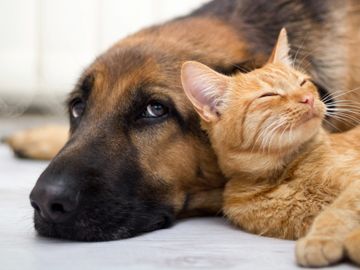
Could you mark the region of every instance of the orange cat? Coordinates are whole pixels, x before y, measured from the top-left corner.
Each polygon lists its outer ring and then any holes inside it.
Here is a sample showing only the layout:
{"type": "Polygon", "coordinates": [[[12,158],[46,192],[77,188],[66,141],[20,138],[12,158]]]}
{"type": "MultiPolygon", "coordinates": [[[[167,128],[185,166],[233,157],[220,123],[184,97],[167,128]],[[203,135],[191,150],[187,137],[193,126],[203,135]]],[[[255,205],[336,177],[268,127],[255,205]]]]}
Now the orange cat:
{"type": "Polygon", "coordinates": [[[324,266],[338,262],[347,255],[355,262],[360,264],[360,127],[342,134],[329,134],[322,127],[322,122],[326,113],[326,107],[319,97],[316,86],[312,82],[310,77],[294,68],[288,54],[289,50],[286,31],[282,29],[278,41],[268,62],[265,66],[245,74],[240,74],[233,77],[224,76],[197,62],[186,62],[182,69],[182,80],[185,93],[201,117],[203,127],[207,132],[218,156],[220,167],[229,179],[224,194],[224,213],[234,224],[247,231],[262,235],[287,239],[300,239],[296,246],[296,257],[299,264],[305,266],[324,266]]]}

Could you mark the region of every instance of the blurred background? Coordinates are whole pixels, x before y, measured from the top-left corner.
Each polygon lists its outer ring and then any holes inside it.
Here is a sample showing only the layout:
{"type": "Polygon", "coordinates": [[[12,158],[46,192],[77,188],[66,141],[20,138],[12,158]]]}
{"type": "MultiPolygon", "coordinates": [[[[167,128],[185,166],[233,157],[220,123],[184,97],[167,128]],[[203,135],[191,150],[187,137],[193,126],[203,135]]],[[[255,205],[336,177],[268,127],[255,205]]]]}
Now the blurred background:
{"type": "Polygon", "coordinates": [[[142,28],[156,23],[160,23],[180,15],[184,15],[208,0],[133,0],[129,1],[113,0],[0,0],[0,136],[22,127],[31,126],[45,122],[65,122],[65,110],[63,104],[67,94],[73,87],[82,70],[99,54],[121,38],[142,28]]]}

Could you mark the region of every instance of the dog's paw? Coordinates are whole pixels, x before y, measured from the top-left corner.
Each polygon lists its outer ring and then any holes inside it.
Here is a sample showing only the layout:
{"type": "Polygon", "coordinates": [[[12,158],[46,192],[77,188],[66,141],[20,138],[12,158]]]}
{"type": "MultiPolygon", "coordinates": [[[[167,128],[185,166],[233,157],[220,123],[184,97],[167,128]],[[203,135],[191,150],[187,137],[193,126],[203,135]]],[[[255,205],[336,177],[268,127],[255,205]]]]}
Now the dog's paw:
{"type": "Polygon", "coordinates": [[[4,143],[8,144],[11,148],[17,157],[22,158],[26,158],[44,160],[49,160],[53,158],[57,153],[64,145],[68,137],[68,128],[63,126],[51,125],[53,126],[45,126],[37,128],[30,129],[18,132],[4,139],[4,143]]]}
{"type": "Polygon", "coordinates": [[[360,229],[357,229],[349,234],[346,238],[345,243],[345,248],[347,255],[351,261],[359,265],[360,265],[360,229]]]}
{"type": "Polygon", "coordinates": [[[343,243],[335,239],[328,238],[314,237],[308,236],[297,241],[296,246],[296,259],[298,264],[302,266],[309,267],[321,267],[330,265],[338,262],[343,259],[344,255],[344,250],[343,243]]]}

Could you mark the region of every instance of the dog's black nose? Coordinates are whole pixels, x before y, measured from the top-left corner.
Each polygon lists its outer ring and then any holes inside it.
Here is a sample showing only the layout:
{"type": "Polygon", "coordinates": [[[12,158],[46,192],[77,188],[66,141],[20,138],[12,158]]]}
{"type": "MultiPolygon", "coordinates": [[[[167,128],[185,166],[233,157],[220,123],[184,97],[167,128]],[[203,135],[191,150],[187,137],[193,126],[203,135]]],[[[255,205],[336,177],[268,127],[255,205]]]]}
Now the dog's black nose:
{"type": "Polygon", "coordinates": [[[78,207],[79,203],[79,198],[80,192],[77,191],[70,187],[65,185],[63,181],[58,181],[55,183],[43,183],[42,181],[38,181],[30,195],[30,201],[33,208],[37,211],[39,215],[47,221],[52,222],[58,223],[63,222],[69,219],[76,211],[78,207]]]}

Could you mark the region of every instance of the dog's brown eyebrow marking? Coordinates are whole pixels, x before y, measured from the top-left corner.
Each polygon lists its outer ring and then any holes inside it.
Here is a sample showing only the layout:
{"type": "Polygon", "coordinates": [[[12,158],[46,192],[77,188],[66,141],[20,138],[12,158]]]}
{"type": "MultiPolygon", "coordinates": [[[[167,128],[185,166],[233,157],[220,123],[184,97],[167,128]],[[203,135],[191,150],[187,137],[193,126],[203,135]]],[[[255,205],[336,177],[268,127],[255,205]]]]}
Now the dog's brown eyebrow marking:
{"type": "Polygon", "coordinates": [[[89,74],[91,75],[87,75],[83,81],[81,89],[86,92],[92,91],[90,90],[92,89],[95,79],[95,78],[93,74],[89,74]]]}
{"type": "Polygon", "coordinates": [[[66,102],[67,105],[70,105],[74,99],[80,98],[87,99],[89,96],[93,88],[95,80],[95,76],[93,74],[89,74],[84,77],[84,79],[80,79],[79,81],[75,87],[75,89],[70,93],[66,102]]]}
{"type": "Polygon", "coordinates": [[[89,96],[94,85],[95,80],[95,76],[92,74],[88,74],[90,75],[86,75],[84,79],[81,81],[79,86],[78,89],[86,99],[89,96]]]}

